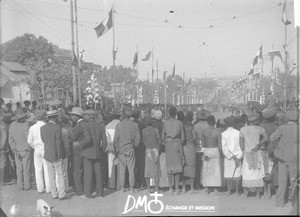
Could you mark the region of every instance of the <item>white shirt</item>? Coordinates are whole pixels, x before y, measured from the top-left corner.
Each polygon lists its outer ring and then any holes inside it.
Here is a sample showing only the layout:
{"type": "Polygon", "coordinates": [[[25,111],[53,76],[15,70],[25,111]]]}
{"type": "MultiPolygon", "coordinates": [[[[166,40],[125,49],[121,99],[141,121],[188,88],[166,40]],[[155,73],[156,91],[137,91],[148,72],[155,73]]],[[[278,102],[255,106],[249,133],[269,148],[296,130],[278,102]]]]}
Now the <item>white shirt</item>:
{"type": "Polygon", "coordinates": [[[241,175],[241,165],[240,165],[235,169],[236,166],[234,161],[232,157],[234,155],[239,159],[243,158],[242,157],[243,153],[240,147],[239,136],[240,132],[232,127],[230,127],[222,133],[222,149],[224,156],[225,154],[224,165],[224,177],[227,178],[232,178],[234,174],[234,177],[240,177],[241,175]]]}
{"type": "Polygon", "coordinates": [[[45,122],[41,121],[36,121],[38,122],[29,128],[29,132],[28,136],[27,141],[30,146],[35,149],[37,148],[43,150],[44,150],[44,144],[41,138],[41,127],[45,125],[45,122]]]}

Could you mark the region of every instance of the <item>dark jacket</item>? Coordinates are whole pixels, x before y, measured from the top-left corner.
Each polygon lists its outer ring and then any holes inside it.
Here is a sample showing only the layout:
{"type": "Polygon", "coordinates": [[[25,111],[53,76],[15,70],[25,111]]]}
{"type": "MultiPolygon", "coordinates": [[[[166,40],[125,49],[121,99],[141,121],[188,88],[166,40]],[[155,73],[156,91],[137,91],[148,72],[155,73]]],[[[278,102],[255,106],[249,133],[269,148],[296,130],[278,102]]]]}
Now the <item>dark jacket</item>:
{"type": "Polygon", "coordinates": [[[140,152],[145,152],[146,148],[145,144],[143,143],[142,136],[142,132],[144,128],[145,130],[146,126],[143,122],[142,122],[138,120],[137,121],[136,119],[132,121],[135,122],[137,125],[138,123],[138,126],[141,140],[140,138],[140,145],[134,149],[137,151],[140,152]]]}
{"type": "Polygon", "coordinates": [[[45,145],[44,148],[45,150],[44,155],[44,159],[47,161],[52,162],[56,162],[62,159],[65,159],[66,157],[65,149],[63,144],[62,137],[62,132],[60,127],[54,123],[52,122],[48,122],[48,123],[41,127],[41,138],[45,145]]]}
{"type": "MultiPolygon", "coordinates": [[[[82,120],[80,120],[75,126],[72,133],[71,134],[71,141],[73,142],[78,141],[76,142],[81,142],[83,140],[84,134],[84,129],[83,131],[84,126],[86,123],[82,120]]],[[[81,155],[82,149],[80,146],[76,147],[73,146],[73,144],[72,143],[73,148],[73,154],[76,155],[81,155]]]]}
{"type": "Polygon", "coordinates": [[[103,123],[97,122],[95,120],[91,120],[83,127],[84,131],[84,135],[83,139],[78,143],[80,143],[80,147],[82,147],[82,154],[85,158],[92,159],[100,159],[103,151],[104,151],[107,146],[107,140],[105,131],[105,127],[103,123]]]}

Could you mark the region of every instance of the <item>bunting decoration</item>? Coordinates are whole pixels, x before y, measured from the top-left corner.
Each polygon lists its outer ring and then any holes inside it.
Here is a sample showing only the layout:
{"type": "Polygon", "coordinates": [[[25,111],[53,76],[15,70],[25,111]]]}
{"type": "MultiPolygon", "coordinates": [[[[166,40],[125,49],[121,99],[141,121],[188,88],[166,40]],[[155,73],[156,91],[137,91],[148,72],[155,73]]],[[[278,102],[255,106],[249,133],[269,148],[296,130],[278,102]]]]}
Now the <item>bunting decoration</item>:
{"type": "Polygon", "coordinates": [[[286,11],[286,7],[285,9],[286,5],[286,1],[284,1],[283,8],[282,17],[282,21],[284,24],[285,25],[290,25],[291,23],[287,18],[286,11]]]}
{"type": "Polygon", "coordinates": [[[151,55],[151,51],[150,50],[142,60],[143,61],[148,61],[149,60],[151,55]]]}
{"type": "Polygon", "coordinates": [[[96,32],[98,38],[103,35],[110,30],[113,26],[113,8],[112,8],[109,13],[107,18],[101,22],[98,26],[94,28],[96,32]]]}

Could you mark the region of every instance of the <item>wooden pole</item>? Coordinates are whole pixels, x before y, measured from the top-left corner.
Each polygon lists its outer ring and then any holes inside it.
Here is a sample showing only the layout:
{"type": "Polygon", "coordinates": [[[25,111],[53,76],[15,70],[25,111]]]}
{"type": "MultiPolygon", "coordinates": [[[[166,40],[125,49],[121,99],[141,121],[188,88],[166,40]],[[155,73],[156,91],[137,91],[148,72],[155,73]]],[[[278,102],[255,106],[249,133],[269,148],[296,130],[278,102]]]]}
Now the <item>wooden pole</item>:
{"type": "Polygon", "coordinates": [[[78,93],[79,107],[82,108],[82,104],[81,89],[81,59],[79,53],[79,44],[78,29],[77,12],[77,0],[74,0],[75,5],[75,23],[76,39],[76,53],[78,64],[77,63],[78,79],[78,93]]]}
{"type": "Polygon", "coordinates": [[[75,54],[75,50],[74,33],[74,29],[73,6],[73,0],[70,1],[71,15],[71,40],[72,56],[72,75],[73,81],[72,79],[73,91],[73,105],[75,105],[77,100],[77,96],[76,79],[76,66],[74,66],[73,62],[73,58],[74,58],[73,54],[75,54]]]}
{"type": "Polygon", "coordinates": [[[114,4],[113,7],[112,15],[113,31],[113,80],[114,86],[113,90],[114,96],[114,106],[118,105],[117,104],[116,93],[116,76],[115,61],[115,54],[116,56],[115,51],[115,32],[114,17],[115,10],[114,8],[114,4]]]}
{"type": "Polygon", "coordinates": [[[288,71],[287,73],[287,27],[285,24],[285,68],[284,83],[284,104],[283,102],[284,108],[283,107],[284,111],[286,111],[286,107],[287,93],[287,88],[286,90],[287,86],[286,88],[287,84],[286,83],[287,75],[288,71]]]}

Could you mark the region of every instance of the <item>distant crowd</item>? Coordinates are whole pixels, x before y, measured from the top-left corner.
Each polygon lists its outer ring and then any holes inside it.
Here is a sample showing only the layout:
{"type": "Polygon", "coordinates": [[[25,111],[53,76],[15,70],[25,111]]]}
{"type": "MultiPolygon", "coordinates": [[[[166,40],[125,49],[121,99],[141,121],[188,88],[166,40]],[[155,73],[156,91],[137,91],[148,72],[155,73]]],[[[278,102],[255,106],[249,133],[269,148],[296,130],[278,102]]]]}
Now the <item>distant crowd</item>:
{"type": "Polygon", "coordinates": [[[149,108],[132,108],[126,105],[100,111],[89,106],[84,110],[78,107],[64,108],[60,106],[54,107],[47,111],[38,108],[36,103],[27,101],[13,112],[11,103],[5,105],[1,101],[0,114],[0,181],[2,185],[15,184],[21,190],[31,190],[35,182],[38,193],[50,193],[53,199],[65,200],[72,191],[76,195],[86,198],[105,197],[104,188],[119,189],[123,192],[129,190],[133,193],[138,189],[147,189],[149,193],[156,191],[175,195],[196,192],[202,189],[208,194],[234,194],[247,199],[253,192],[258,200],[262,196],[270,199],[274,196],[274,206],[282,207],[290,200],[293,206],[292,213],[296,213],[299,202],[299,164],[299,111],[295,110],[284,111],[276,109],[272,103],[259,112],[254,111],[250,114],[234,115],[218,120],[208,110],[203,108],[181,110],[169,105],[166,112],[154,105],[149,108]]]}

